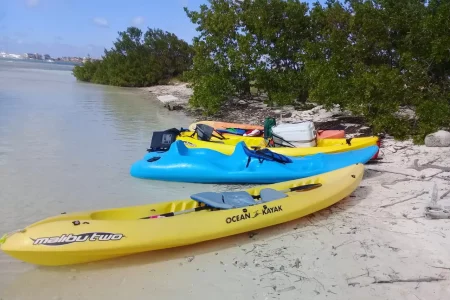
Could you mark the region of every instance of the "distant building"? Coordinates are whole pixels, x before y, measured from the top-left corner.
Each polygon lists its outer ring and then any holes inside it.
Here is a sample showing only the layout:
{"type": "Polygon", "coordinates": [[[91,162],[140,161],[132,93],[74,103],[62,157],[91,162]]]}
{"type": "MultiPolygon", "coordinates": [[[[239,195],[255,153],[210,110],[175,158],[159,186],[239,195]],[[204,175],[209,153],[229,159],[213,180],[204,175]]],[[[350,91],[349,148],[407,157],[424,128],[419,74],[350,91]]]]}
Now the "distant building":
{"type": "Polygon", "coordinates": [[[50,60],[51,59],[50,55],[46,54],[44,54],[44,60],[50,60]]]}
{"type": "Polygon", "coordinates": [[[30,59],[36,59],[36,58],[35,54],[31,53],[25,53],[24,56],[25,58],[30,59]]]}
{"type": "Polygon", "coordinates": [[[42,55],[37,53],[35,55],[35,59],[42,60],[42,55]]]}

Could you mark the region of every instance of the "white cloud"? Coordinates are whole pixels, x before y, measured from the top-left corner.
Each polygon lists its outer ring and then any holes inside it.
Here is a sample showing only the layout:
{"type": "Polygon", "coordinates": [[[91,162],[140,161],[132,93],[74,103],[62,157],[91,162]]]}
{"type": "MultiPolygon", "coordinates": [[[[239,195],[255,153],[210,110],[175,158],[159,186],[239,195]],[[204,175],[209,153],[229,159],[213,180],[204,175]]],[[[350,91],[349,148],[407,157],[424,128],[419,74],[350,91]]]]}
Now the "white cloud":
{"type": "Polygon", "coordinates": [[[38,5],[40,0],[26,0],[26,3],[28,7],[34,7],[38,5]]]}
{"type": "Polygon", "coordinates": [[[108,27],[108,22],[105,18],[99,17],[95,17],[94,19],[93,17],[93,22],[97,25],[101,27],[108,27]]]}
{"type": "Polygon", "coordinates": [[[133,18],[132,23],[134,26],[138,26],[142,25],[145,21],[145,18],[141,16],[137,16],[133,18]]]}

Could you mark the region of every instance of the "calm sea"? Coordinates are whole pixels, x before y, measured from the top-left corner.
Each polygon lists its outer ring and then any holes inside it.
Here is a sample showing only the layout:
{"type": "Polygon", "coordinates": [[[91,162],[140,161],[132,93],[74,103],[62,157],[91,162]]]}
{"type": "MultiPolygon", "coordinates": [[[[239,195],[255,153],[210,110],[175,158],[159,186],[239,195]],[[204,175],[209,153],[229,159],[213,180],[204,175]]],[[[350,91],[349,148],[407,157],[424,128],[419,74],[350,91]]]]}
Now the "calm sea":
{"type": "MultiPolygon", "coordinates": [[[[145,97],[134,89],[117,88],[77,82],[70,71],[74,66],[0,59],[0,235],[23,227],[40,219],[65,212],[126,206],[188,197],[191,193],[214,189],[212,185],[173,183],[136,179],[129,175],[130,164],[144,155],[152,137],[152,131],[176,127],[186,127],[193,121],[181,112],[169,112],[155,99],[145,97]]],[[[91,284],[90,276],[110,276],[115,262],[106,269],[91,271],[87,270],[73,282],[71,268],[43,268],[17,261],[0,252],[0,299],[60,299],[58,295],[65,294],[64,299],[79,299],[65,290],[69,286],[77,287],[79,293],[89,295],[88,291],[83,291],[83,287],[91,284]]],[[[121,266],[130,272],[129,277],[133,278],[133,265],[129,266],[121,266]]],[[[94,284],[89,291],[95,292],[94,284]]]]}

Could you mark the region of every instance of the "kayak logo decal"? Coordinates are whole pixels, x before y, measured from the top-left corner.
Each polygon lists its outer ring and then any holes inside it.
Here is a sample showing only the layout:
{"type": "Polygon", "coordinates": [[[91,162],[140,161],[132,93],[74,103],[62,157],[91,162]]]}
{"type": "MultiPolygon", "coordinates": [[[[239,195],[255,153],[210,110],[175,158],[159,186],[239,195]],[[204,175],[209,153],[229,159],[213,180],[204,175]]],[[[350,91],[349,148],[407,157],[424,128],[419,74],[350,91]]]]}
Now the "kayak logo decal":
{"type": "Polygon", "coordinates": [[[198,147],[194,144],[186,141],[183,141],[186,146],[194,147],[198,147]]]}
{"type": "Polygon", "coordinates": [[[38,245],[57,246],[69,244],[78,242],[97,241],[115,241],[120,240],[125,236],[121,233],[96,232],[91,232],[89,233],[84,233],[76,235],[70,234],[64,234],[60,236],[46,237],[40,237],[35,239],[31,238],[29,239],[33,240],[33,245],[38,245]]]}
{"type": "Polygon", "coordinates": [[[253,217],[251,218],[255,218],[261,214],[259,210],[256,210],[254,213],[253,217]]]}
{"type": "Polygon", "coordinates": [[[227,224],[233,223],[245,220],[252,218],[255,218],[261,215],[266,215],[276,213],[282,211],[283,211],[282,205],[275,206],[271,207],[266,207],[268,206],[264,205],[261,213],[259,209],[253,212],[253,216],[244,209],[243,213],[238,215],[235,215],[231,217],[227,217],[225,221],[226,221],[227,224]]]}
{"type": "Polygon", "coordinates": [[[226,223],[232,223],[237,222],[251,218],[251,217],[250,213],[242,213],[244,214],[237,215],[230,217],[226,218],[226,223]]]}
{"type": "Polygon", "coordinates": [[[262,215],[271,214],[277,212],[282,211],[282,207],[280,204],[279,206],[271,207],[265,207],[262,212],[262,215]]]}

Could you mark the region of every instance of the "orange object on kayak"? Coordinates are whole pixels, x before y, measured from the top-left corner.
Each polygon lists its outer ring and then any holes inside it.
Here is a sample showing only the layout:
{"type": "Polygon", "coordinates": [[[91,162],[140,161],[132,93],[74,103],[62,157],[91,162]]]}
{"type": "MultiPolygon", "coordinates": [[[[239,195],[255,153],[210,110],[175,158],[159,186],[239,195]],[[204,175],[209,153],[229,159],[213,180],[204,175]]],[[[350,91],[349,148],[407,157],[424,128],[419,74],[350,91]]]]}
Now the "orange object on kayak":
{"type": "Polygon", "coordinates": [[[341,138],[345,138],[345,131],[343,130],[318,130],[317,133],[318,133],[318,137],[323,139],[327,138],[332,139],[341,138]]]}

